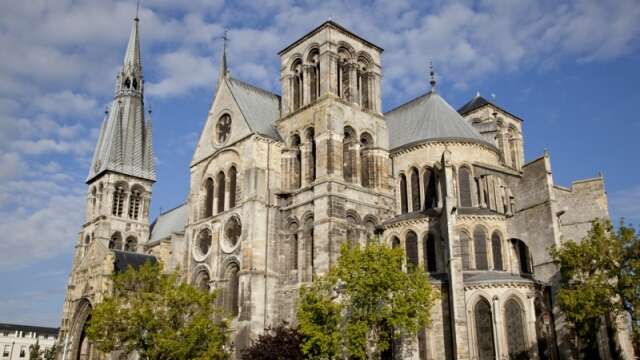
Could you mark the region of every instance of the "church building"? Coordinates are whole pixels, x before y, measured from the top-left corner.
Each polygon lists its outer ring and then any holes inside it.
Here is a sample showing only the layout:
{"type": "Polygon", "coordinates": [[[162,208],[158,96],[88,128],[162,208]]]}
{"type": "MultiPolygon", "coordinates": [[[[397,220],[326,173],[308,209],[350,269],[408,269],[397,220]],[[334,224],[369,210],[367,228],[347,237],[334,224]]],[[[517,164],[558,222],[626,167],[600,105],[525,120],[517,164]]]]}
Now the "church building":
{"type": "MultiPolygon", "coordinates": [[[[549,153],[525,160],[523,119],[477,93],[456,111],[438,92],[434,75],[424,94],[384,113],[381,92],[383,49],[329,20],[279,51],[281,95],[264,90],[234,77],[223,54],[213,102],[203,118],[203,127],[190,164],[189,194],[184,203],[149,221],[149,208],[155,176],[150,113],[144,111],[144,87],[137,18],[135,19],[109,111],[105,114],[87,181],[86,219],[79,233],[65,301],[59,340],[62,360],[104,359],[84,336],[92,308],[101,301],[109,286],[109,276],[148,260],[162,262],[167,270],[181,269],[185,280],[209,291],[220,290],[221,302],[232,322],[234,350],[245,348],[267,327],[286,321],[294,325],[298,289],[326,273],[337,261],[342,243],[363,244],[371,238],[404,250],[406,266],[424,267],[440,297],[432,311],[432,323],[413,339],[405,339],[393,349],[395,359],[545,359],[572,359],[569,328],[556,304],[560,270],[549,255],[549,248],[568,239],[582,240],[595,218],[610,218],[603,177],[574,181],[569,188],[554,183],[549,153]]],[[[628,337],[620,336],[615,340],[629,360],[633,355],[628,337]]],[[[610,343],[605,337],[600,347],[600,357],[610,358],[610,343]]]]}

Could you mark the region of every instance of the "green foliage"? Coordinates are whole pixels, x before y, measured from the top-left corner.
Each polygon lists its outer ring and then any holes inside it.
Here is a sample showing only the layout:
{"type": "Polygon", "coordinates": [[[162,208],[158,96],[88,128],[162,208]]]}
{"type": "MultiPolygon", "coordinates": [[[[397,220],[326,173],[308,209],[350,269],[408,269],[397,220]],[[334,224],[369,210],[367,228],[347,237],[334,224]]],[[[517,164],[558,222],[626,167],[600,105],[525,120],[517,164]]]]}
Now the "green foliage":
{"type": "Polygon", "coordinates": [[[42,359],[45,360],[55,360],[56,358],[57,351],[57,347],[54,343],[54,345],[47,349],[41,352],[42,359]]]}
{"type": "Polygon", "coordinates": [[[291,328],[284,323],[274,328],[268,328],[264,333],[246,349],[242,353],[242,360],[300,360],[304,359],[301,347],[302,337],[296,328],[291,328]]]}
{"type": "Polygon", "coordinates": [[[408,272],[402,271],[403,253],[401,249],[393,249],[372,240],[362,248],[343,245],[338,263],[325,276],[314,280],[311,286],[302,289],[297,311],[300,332],[303,336],[303,351],[310,359],[331,359],[335,358],[364,359],[376,358],[391,346],[392,341],[403,335],[410,338],[430,323],[430,311],[437,297],[430,285],[427,274],[419,268],[410,268],[408,272]]]}
{"type": "Polygon", "coordinates": [[[126,272],[113,276],[113,293],[96,306],[92,313],[87,332],[89,338],[99,350],[106,353],[117,351],[126,355],[137,352],[141,359],[227,359],[228,324],[222,317],[222,311],[215,305],[216,295],[205,292],[191,285],[180,281],[177,273],[164,274],[161,265],[148,263],[136,270],[130,267],[126,272]]]}
{"type": "Polygon", "coordinates": [[[40,358],[41,352],[42,352],[38,341],[36,341],[36,343],[30,346],[29,349],[29,360],[39,360],[40,358]]]}
{"type": "MultiPolygon", "coordinates": [[[[613,227],[609,221],[594,221],[588,235],[579,243],[568,241],[560,248],[551,248],[551,256],[560,264],[561,286],[558,296],[559,305],[574,328],[587,349],[596,347],[596,335],[603,318],[614,322],[618,315],[627,313],[631,316],[635,334],[637,330],[637,324],[640,307],[640,241],[634,229],[622,223],[617,231],[613,227]]],[[[639,347],[636,340],[635,347],[639,347]]]]}
{"type": "Polygon", "coordinates": [[[29,347],[29,360],[41,360],[39,359],[47,360],[56,360],[56,351],[57,349],[55,344],[50,347],[51,348],[46,349],[42,349],[38,341],[34,344],[29,347]]]}

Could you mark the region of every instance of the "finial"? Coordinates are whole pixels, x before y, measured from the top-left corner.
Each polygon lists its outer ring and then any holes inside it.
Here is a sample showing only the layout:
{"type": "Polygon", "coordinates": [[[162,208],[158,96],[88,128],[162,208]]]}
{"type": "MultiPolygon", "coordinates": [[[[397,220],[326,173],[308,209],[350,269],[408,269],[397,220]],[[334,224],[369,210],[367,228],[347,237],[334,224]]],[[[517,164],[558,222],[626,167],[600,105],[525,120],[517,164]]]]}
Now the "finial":
{"type": "Polygon", "coordinates": [[[151,104],[149,104],[148,113],[150,116],[152,113],[152,108],[151,104]]]}
{"type": "Polygon", "coordinates": [[[220,67],[219,79],[220,78],[228,76],[228,70],[226,53],[227,51],[227,44],[230,39],[228,35],[228,31],[229,30],[225,29],[223,34],[224,35],[220,37],[223,41],[223,52],[220,67]]]}
{"type": "Polygon", "coordinates": [[[436,81],[435,77],[435,73],[432,61],[430,61],[430,82],[432,89],[432,91],[435,91],[436,81]]]}
{"type": "Polygon", "coordinates": [[[476,98],[479,97],[480,97],[480,92],[478,89],[475,96],[476,98]]]}
{"type": "Polygon", "coordinates": [[[108,106],[105,106],[104,113],[106,115],[110,114],[109,113],[108,106]]]}
{"type": "Polygon", "coordinates": [[[136,15],[134,19],[135,21],[139,21],[139,10],[140,0],[136,0],[136,15]]]}
{"type": "Polygon", "coordinates": [[[492,93],[491,96],[494,101],[495,101],[496,97],[496,94],[494,93],[492,93]]]}

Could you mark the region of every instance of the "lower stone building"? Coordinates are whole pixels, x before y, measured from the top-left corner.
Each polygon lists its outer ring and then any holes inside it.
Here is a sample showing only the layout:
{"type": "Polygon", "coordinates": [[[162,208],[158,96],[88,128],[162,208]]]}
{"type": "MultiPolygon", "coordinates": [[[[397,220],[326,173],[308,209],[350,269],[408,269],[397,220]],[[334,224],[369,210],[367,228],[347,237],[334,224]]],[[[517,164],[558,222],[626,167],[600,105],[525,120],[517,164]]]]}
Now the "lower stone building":
{"type": "MultiPolygon", "coordinates": [[[[432,311],[433,324],[394,349],[396,359],[506,359],[518,356],[531,359],[573,359],[571,333],[555,303],[559,269],[549,256],[549,248],[570,239],[581,240],[595,218],[609,218],[603,177],[577,181],[568,189],[554,183],[549,153],[527,161],[524,156],[523,120],[478,94],[456,111],[438,94],[432,73],[431,90],[390,111],[381,112],[382,49],[330,20],[280,51],[281,96],[231,77],[224,53],[215,93],[190,165],[190,189],[185,203],[160,215],[151,225],[148,220],[149,201],[155,180],[150,117],[143,112],[143,80],[136,18],[121,71],[117,75],[114,102],[105,117],[87,183],[87,218],[80,234],[66,298],[60,338],[65,351],[62,359],[95,359],[105,357],[92,351],[83,331],[87,319],[109,285],[105,278],[124,265],[154,258],[170,269],[181,269],[184,279],[206,290],[221,289],[222,303],[233,323],[233,348],[244,348],[267,327],[285,321],[295,324],[295,306],[300,287],[325,274],[337,260],[342,243],[363,244],[372,237],[405,251],[407,265],[423,267],[442,296],[432,311]]],[[[627,360],[634,355],[623,327],[616,342],[627,360]]],[[[611,358],[609,342],[603,340],[599,357],[611,358]]]]}
{"type": "Polygon", "coordinates": [[[44,351],[51,348],[56,344],[58,332],[58,328],[1,323],[0,323],[0,359],[5,360],[12,360],[31,359],[35,347],[38,346],[40,351],[44,351]]]}

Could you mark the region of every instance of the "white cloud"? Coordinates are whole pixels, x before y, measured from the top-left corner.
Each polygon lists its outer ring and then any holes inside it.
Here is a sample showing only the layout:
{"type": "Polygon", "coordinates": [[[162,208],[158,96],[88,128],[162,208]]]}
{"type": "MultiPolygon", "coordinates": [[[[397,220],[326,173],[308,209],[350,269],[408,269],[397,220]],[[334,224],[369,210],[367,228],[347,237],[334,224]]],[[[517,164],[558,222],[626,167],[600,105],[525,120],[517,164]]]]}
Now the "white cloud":
{"type": "Polygon", "coordinates": [[[148,93],[153,96],[163,97],[181,95],[186,93],[194,87],[211,86],[215,86],[216,76],[216,70],[210,58],[196,55],[187,50],[180,50],[175,52],[162,55],[159,60],[161,71],[165,75],[164,79],[157,83],[151,83],[147,85],[148,93]]]}
{"type": "Polygon", "coordinates": [[[96,104],[96,100],[85,95],[81,94],[76,94],[68,90],[60,92],[47,94],[39,97],[34,100],[35,105],[42,111],[59,115],[94,115],[97,111],[96,104]]]}
{"type": "Polygon", "coordinates": [[[6,153],[0,154],[0,181],[4,180],[13,179],[21,176],[26,172],[28,167],[20,155],[14,152],[10,152],[6,153]]]}

